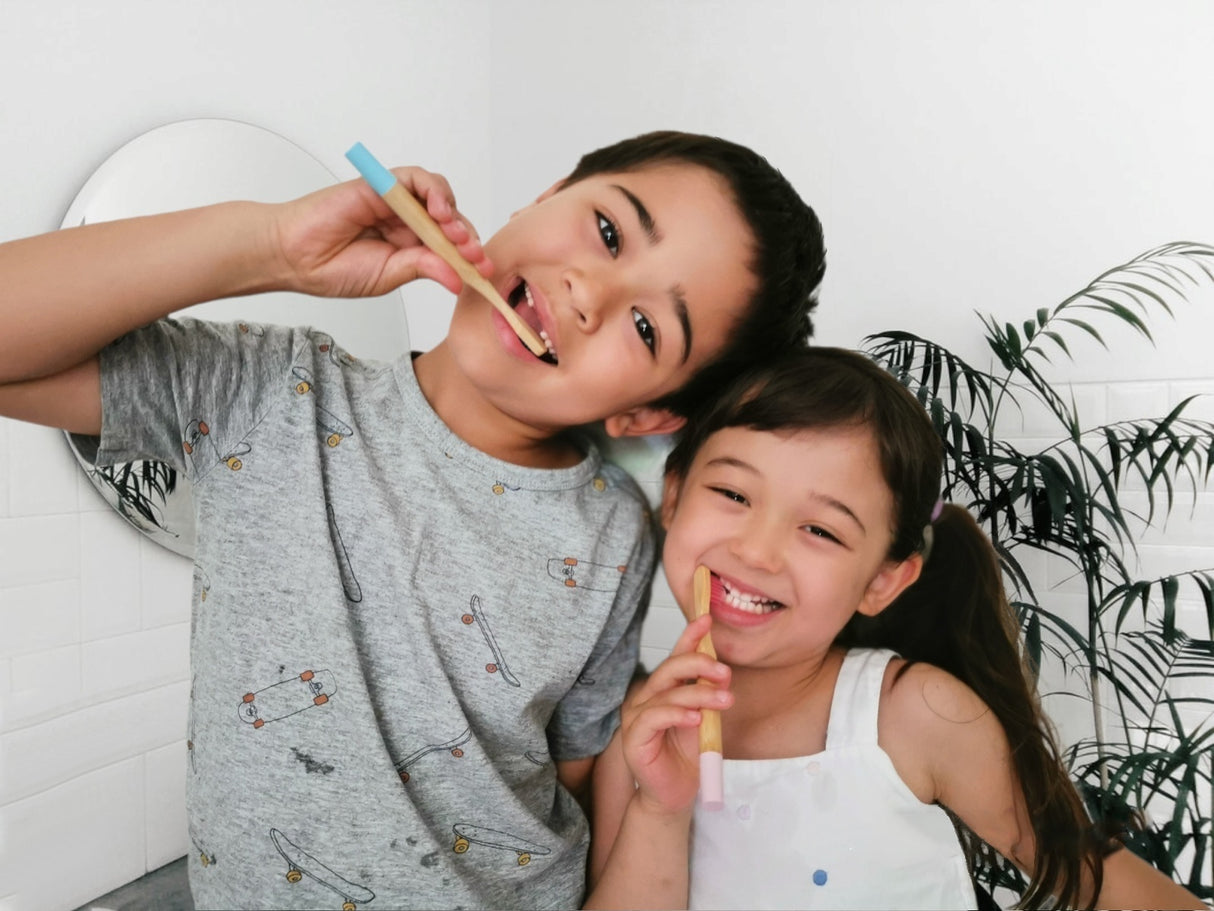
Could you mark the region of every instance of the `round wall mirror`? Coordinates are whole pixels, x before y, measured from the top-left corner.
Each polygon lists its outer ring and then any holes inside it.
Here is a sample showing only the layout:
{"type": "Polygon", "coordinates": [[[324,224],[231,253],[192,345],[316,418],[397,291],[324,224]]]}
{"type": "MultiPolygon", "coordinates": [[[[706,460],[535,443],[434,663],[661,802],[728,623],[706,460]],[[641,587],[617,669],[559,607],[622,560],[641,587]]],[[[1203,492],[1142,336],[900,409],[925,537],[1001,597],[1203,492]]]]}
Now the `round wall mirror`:
{"type": "MultiPolygon", "coordinates": [[[[246,123],[220,119],[195,119],[168,124],[138,136],[113,153],[82,186],[60,225],[65,227],[193,207],[227,200],[286,201],[336,182],[337,177],[309,153],[280,135],[246,123]]],[[[207,302],[178,312],[205,319],[312,326],[338,339],[343,347],[364,359],[393,360],[410,348],[401,293],[350,303],[285,292],[207,302]]],[[[165,463],[148,460],[95,469],[68,435],[68,443],[96,491],[132,526],[175,553],[193,557],[195,540],[192,498],[187,480],[165,463]]]]}

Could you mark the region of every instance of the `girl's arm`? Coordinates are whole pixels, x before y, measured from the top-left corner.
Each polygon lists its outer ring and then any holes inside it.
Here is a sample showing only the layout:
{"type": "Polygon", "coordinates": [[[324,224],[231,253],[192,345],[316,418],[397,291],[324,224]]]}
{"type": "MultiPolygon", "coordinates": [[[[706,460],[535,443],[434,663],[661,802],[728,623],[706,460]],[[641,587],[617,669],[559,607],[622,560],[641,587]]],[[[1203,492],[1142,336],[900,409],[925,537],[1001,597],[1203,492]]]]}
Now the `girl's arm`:
{"type": "Polygon", "coordinates": [[[640,796],[624,758],[621,734],[618,730],[613,741],[596,762],[593,788],[594,806],[588,894],[584,907],[589,909],[606,908],[665,909],[686,908],[688,899],[688,870],[691,809],[671,812],[650,805],[640,796]]]}
{"type": "Polygon", "coordinates": [[[693,650],[712,623],[706,616],[688,625],[670,655],[651,676],[631,691],[621,711],[621,727],[595,765],[593,787],[594,807],[587,908],[686,908],[689,890],[688,867],[691,817],[698,788],[698,728],[701,708],[725,709],[733,700],[726,687],[729,679],[729,668],[693,650]],[[699,678],[715,686],[686,686],[687,681],[699,678]]]}
{"type": "MultiPolygon", "coordinates": [[[[943,670],[926,664],[913,664],[895,682],[888,672],[880,710],[879,740],[908,786],[925,802],[938,802],[953,811],[976,835],[1031,876],[1033,871],[1035,840],[1022,792],[1012,765],[1010,744],[996,716],[968,686],[943,670]]],[[[1193,894],[1124,848],[1105,858],[1103,887],[1093,903],[1100,908],[1206,908],[1193,894]]]]}
{"type": "MultiPolygon", "coordinates": [[[[423,246],[364,181],[358,180],[330,187],[285,204],[231,202],[181,211],[70,228],[0,245],[0,414],[62,426],[67,415],[99,414],[95,366],[84,368],[105,345],[127,332],[190,305],[204,301],[271,290],[292,290],[322,296],[365,296],[382,294],[419,276],[431,277],[456,292],[462,284],[451,268],[423,246]]],[[[412,168],[397,171],[402,183],[424,201],[449,236],[486,275],[491,269],[474,233],[460,220],[449,188],[442,177],[412,168]]]]}

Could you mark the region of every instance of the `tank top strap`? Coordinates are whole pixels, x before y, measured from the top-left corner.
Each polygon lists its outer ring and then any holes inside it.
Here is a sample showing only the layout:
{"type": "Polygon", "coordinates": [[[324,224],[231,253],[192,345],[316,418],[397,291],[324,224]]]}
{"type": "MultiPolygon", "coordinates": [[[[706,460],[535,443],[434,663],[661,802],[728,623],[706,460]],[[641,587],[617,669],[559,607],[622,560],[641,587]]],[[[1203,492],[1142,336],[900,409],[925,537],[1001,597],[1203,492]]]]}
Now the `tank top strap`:
{"type": "Polygon", "coordinates": [[[832,699],[826,742],[827,749],[850,745],[876,744],[878,739],[878,711],[885,669],[896,653],[887,649],[852,648],[845,656],[839,670],[832,699]]]}

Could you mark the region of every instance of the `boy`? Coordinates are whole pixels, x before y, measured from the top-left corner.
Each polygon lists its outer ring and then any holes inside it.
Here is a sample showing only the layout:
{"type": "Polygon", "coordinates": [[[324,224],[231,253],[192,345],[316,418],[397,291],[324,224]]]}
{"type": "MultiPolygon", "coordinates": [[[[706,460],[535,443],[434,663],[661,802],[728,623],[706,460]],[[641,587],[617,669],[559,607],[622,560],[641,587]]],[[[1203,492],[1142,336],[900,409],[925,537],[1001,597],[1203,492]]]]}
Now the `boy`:
{"type": "Polygon", "coordinates": [[[333,897],[391,907],[571,907],[581,902],[588,825],[578,803],[596,756],[609,741],[632,668],[654,552],[648,513],[634,484],[571,431],[598,420],[613,435],[669,432],[693,404],[747,361],[805,341],[823,256],[818,220],[777,172],[749,150],[709,137],[659,132],[585,155],[574,172],[516,215],[483,247],[459,217],[445,180],[415,168],[396,172],[452,239],[549,343],[554,364],[534,358],[491,307],[408,232],[361,180],[278,206],[236,203],[63,231],[0,246],[0,413],[93,436],[97,462],[155,458],[170,462],[191,479],[198,518],[196,565],[212,582],[193,607],[189,796],[192,888],[199,907],[316,905],[333,897]],[[421,275],[460,292],[447,337],[431,351],[391,364],[363,364],[308,330],[153,321],[197,301],[278,288],[335,296],[378,295],[421,275]]]}

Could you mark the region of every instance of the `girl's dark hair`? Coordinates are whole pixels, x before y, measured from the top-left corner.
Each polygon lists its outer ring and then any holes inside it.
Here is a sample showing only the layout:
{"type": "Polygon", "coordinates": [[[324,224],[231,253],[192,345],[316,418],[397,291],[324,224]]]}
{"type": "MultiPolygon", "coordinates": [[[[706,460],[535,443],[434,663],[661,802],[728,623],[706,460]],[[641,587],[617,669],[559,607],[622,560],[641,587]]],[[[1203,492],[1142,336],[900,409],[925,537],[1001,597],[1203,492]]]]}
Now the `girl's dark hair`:
{"type": "Polygon", "coordinates": [[[744,146],[718,137],[673,131],[657,131],[631,138],[584,155],[561,186],[567,186],[597,174],[630,172],[662,164],[678,163],[702,167],[722,178],[754,239],[748,266],[757,283],[756,291],[731,328],[726,346],[679,389],[652,404],[686,416],[698,403],[717,396],[737,373],[807,342],[814,331],[810,315],[816,306],[816,292],[825,271],[825,253],[822,227],[813,209],[804,202],[785,177],[762,156],[744,146]]]}
{"type": "MultiPolygon", "coordinates": [[[[923,661],[944,669],[969,685],[997,716],[1012,746],[1012,759],[1032,823],[1035,843],[1034,872],[1021,904],[1028,908],[1056,902],[1058,907],[1076,907],[1100,893],[1104,857],[1114,845],[1097,837],[1060,757],[1055,735],[1036,694],[1034,674],[1025,657],[1018,620],[1006,597],[998,558],[993,545],[964,507],[945,504],[934,523],[931,517],[937,501],[943,463],[942,444],[922,404],[887,371],[858,352],[813,346],[747,372],[722,396],[692,416],[667,461],[667,472],[684,477],[706,438],[727,426],[786,433],[806,429],[861,426],[870,430],[877,445],[884,478],[893,497],[889,559],[900,561],[925,548],[925,533],[930,526],[931,547],[918,580],[876,617],[855,614],[836,640],[840,646],[890,648],[910,662],[923,661]]],[[[993,851],[954,817],[971,870],[976,872],[993,851]]]]}

